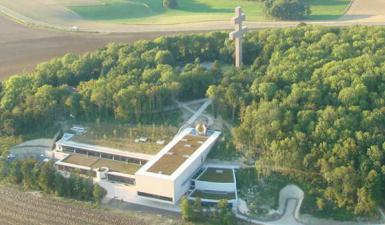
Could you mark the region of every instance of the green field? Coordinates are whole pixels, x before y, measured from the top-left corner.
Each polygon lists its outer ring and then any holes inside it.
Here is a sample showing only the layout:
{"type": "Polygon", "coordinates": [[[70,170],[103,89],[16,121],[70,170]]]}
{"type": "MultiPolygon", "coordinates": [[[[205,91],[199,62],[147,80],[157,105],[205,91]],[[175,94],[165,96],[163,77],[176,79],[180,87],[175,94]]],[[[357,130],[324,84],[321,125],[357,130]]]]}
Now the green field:
{"type": "MultiPolygon", "coordinates": [[[[179,8],[171,10],[165,10],[162,6],[162,0],[100,0],[102,4],[92,5],[70,6],[69,8],[86,19],[122,23],[151,24],[170,24],[207,21],[228,20],[233,16],[235,6],[241,6],[246,13],[248,21],[258,21],[269,20],[263,16],[262,5],[259,1],[243,0],[178,0],[179,8]]],[[[319,19],[324,20],[337,18],[344,13],[349,4],[350,0],[308,0],[311,5],[312,14],[309,19],[319,19]]]]}

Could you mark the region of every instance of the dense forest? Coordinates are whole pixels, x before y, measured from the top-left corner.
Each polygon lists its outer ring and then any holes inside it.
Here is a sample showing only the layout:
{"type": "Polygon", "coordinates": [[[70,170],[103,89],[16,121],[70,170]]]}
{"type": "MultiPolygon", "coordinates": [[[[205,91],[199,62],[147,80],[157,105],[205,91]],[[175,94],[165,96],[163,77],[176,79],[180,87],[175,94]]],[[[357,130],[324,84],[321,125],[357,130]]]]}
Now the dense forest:
{"type": "Polygon", "coordinates": [[[111,44],[97,51],[80,56],[69,54],[40,65],[28,76],[14,76],[0,84],[0,135],[16,135],[28,132],[32,126],[36,129],[51,126],[57,121],[70,118],[93,120],[100,119],[114,119],[126,122],[143,122],[165,118],[168,108],[174,106],[174,99],[181,100],[193,99],[208,96],[214,99],[215,113],[222,115],[234,124],[233,134],[236,147],[245,157],[255,159],[258,171],[262,173],[278,172],[293,176],[298,182],[308,184],[308,192],[317,196],[314,200],[317,210],[329,210],[333,208],[341,208],[357,215],[371,215],[385,199],[385,61],[385,29],[377,27],[328,28],[324,27],[302,26],[295,28],[263,30],[249,33],[245,38],[244,49],[245,66],[239,71],[228,65],[232,63],[233,46],[226,33],[217,33],[159,38],[152,41],[139,41],[132,45],[120,44],[111,44]],[[215,62],[209,70],[202,62],[215,62]]]}
{"type": "MultiPolygon", "coordinates": [[[[22,133],[28,131],[30,127],[44,127],[62,118],[92,119],[99,118],[112,118],[127,121],[144,122],[156,114],[153,112],[162,112],[166,107],[174,104],[173,99],[191,99],[204,97],[208,85],[214,83],[214,76],[198,64],[194,59],[211,60],[219,58],[220,40],[224,40],[224,34],[216,33],[205,37],[197,36],[192,36],[168,38],[160,38],[153,41],[140,41],[132,45],[125,45],[111,44],[106,47],[95,52],[80,56],[69,54],[40,65],[28,76],[14,76],[0,84],[0,135],[9,135],[22,133]]],[[[230,48],[226,53],[228,62],[230,58],[230,48]]]]}

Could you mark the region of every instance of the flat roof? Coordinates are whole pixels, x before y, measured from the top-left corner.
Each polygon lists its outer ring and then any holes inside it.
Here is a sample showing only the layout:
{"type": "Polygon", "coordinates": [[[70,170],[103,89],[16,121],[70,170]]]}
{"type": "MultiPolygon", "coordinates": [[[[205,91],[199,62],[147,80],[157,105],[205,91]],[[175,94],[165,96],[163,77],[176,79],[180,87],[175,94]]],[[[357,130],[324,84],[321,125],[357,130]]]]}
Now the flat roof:
{"type": "Polygon", "coordinates": [[[202,145],[208,138],[207,136],[199,136],[188,134],[184,136],[166,153],[147,170],[149,172],[170,175],[186,161],[195,151],[199,149],[202,145]]]}
{"type": "Polygon", "coordinates": [[[56,144],[63,146],[70,147],[92,151],[110,154],[132,158],[141,159],[146,161],[151,160],[154,156],[152,155],[141,153],[132,152],[120,150],[102,146],[99,146],[81,143],[73,141],[72,142],[72,138],[75,136],[73,135],[74,134],[64,133],[63,138],[56,142],[56,144]]]}
{"type": "Polygon", "coordinates": [[[98,168],[105,167],[109,168],[110,171],[113,171],[126,174],[135,174],[136,171],[140,169],[141,166],[137,164],[131,163],[127,163],[119,161],[101,158],[96,157],[92,156],[88,156],[80,154],[71,154],[61,162],[72,164],[89,167],[90,168],[98,168]]]}
{"type": "Polygon", "coordinates": [[[191,164],[212,146],[220,136],[221,132],[209,130],[206,136],[202,136],[196,135],[194,128],[190,127],[182,130],[157,154],[140,169],[135,175],[142,175],[165,179],[175,180],[185,171],[190,169],[191,164]]]}
{"type": "Polygon", "coordinates": [[[209,167],[199,176],[197,180],[202,181],[210,182],[223,183],[234,183],[234,176],[233,169],[221,168],[217,168],[209,167]]]}

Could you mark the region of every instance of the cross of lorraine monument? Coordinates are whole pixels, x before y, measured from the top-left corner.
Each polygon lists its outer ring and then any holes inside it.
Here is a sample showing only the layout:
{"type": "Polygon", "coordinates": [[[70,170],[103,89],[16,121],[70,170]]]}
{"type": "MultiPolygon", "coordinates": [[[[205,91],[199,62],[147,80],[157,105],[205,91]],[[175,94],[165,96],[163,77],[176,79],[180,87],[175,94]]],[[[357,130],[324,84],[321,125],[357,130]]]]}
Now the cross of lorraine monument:
{"type": "Polygon", "coordinates": [[[242,41],[243,35],[247,32],[247,28],[246,26],[242,26],[242,22],[245,21],[246,17],[241,8],[242,7],[236,7],[235,10],[235,14],[236,16],[232,18],[232,21],[235,27],[235,31],[231,32],[229,35],[230,40],[235,40],[235,66],[239,69],[242,65],[242,41]]]}

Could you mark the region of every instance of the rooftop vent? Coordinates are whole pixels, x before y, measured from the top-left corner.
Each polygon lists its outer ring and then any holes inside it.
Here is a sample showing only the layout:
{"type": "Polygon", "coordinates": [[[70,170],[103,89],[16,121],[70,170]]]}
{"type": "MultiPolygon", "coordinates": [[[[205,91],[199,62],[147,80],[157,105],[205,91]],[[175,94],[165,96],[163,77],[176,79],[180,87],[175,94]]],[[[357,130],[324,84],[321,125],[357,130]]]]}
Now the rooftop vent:
{"type": "Polygon", "coordinates": [[[186,154],[182,156],[185,158],[189,158],[191,156],[186,154]]]}
{"type": "Polygon", "coordinates": [[[184,147],[192,147],[192,145],[190,144],[185,144],[184,147]]]}
{"type": "Polygon", "coordinates": [[[216,170],[216,173],[223,174],[224,171],[222,170],[216,170]]]}

